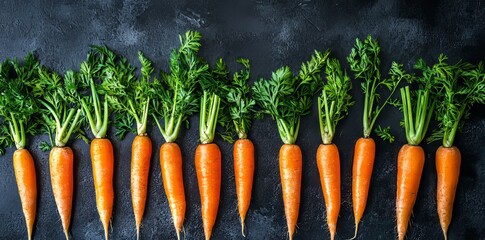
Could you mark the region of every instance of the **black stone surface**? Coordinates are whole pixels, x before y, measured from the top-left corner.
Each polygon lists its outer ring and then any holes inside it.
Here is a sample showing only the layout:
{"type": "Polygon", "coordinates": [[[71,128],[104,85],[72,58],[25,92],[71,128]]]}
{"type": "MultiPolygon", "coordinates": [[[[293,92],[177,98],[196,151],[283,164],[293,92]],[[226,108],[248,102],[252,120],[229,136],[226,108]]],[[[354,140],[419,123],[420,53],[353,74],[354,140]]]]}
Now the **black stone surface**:
{"type": "MultiPolygon", "coordinates": [[[[387,72],[391,60],[402,62],[408,71],[419,56],[431,62],[442,52],[448,54],[451,62],[463,59],[476,63],[485,58],[485,3],[481,1],[358,0],[296,1],[261,0],[245,1],[113,1],[1,1],[0,5],[0,59],[25,56],[29,51],[34,51],[44,64],[60,72],[73,68],[77,69],[92,44],[104,44],[136,63],[136,51],[141,50],[154,61],[157,69],[166,69],[169,50],[178,46],[178,35],[189,29],[201,31],[204,37],[201,55],[213,62],[218,57],[224,57],[233,71],[236,66],[234,58],[245,57],[251,59],[253,79],[270,76],[270,71],[287,64],[295,70],[315,49],[332,48],[332,55],[344,62],[356,38],[372,34],[382,45],[383,73],[387,72]]],[[[485,106],[475,106],[470,117],[455,142],[461,150],[463,159],[449,239],[484,239],[485,233],[485,106]]],[[[287,239],[277,158],[281,142],[274,122],[266,118],[255,123],[249,135],[255,142],[257,157],[252,201],[246,222],[248,239],[287,239]]],[[[401,145],[405,143],[404,131],[398,125],[401,113],[389,107],[382,114],[378,123],[392,126],[397,142],[390,144],[377,140],[377,154],[367,207],[357,239],[395,239],[395,209],[396,156],[401,145]]],[[[329,235],[326,227],[324,206],[315,159],[315,153],[320,141],[315,105],[312,114],[302,119],[302,127],[297,143],[302,147],[304,160],[300,215],[295,239],[327,239],[329,235]]],[[[75,153],[75,192],[71,228],[72,239],[103,239],[103,230],[96,211],[88,144],[77,140],[70,143],[75,153]]],[[[335,140],[341,153],[342,203],[336,239],[351,238],[354,230],[351,201],[351,173],[353,144],[361,134],[362,93],[358,86],[352,92],[357,101],[347,118],[340,123],[335,140]]],[[[115,170],[115,202],[110,235],[111,239],[135,239],[135,226],[129,188],[129,170],[132,133],[122,141],[115,140],[112,129],[108,134],[113,141],[116,155],[115,170]]],[[[149,194],[141,232],[141,239],[176,239],[161,181],[158,150],[163,141],[157,129],[150,126],[149,133],[153,140],[154,148],[149,183],[149,194]]],[[[434,153],[440,143],[424,144],[427,159],[407,239],[443,239],[436,212],[434,153]]],[[[29,146],[35,158],[38,180],[38,208],[34,239],[63,239],[62,228],[51,191],[48,166],[48,154],[37,149],[41,138],[29,139],[29,146]]],[[[26,239],[26,232],[11,162],[13,148],[0,158],[0,239],[26,239]]],[[[184,164],[184,178],[188,205],[185,223],[185,239],[203,239],[198,188],[193,160],[198,137],[197,116],[190,118],[193,127],[182,132],[178,142],[183,150],[184,164]]],[[[213,239],[242,239],[235,195],[231,145],[217,138],[223,157],[222,191],[218,218],[213,233],[213,239]]]]}

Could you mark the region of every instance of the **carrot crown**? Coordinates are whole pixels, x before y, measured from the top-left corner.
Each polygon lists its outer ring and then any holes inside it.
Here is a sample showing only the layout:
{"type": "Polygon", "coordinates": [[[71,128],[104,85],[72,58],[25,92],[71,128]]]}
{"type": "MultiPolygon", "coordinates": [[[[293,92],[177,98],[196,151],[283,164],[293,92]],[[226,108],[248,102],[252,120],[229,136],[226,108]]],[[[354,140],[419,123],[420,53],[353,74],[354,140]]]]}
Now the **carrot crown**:
{"type": "Polygon", "coordinates": [[[108,125],[108,116],[109,114],[107,101],[103,101],[103,106],[101,106],[101,101],[99,97],[98,90],[95,83],[94,78],[99,78],[99,77],[103,63],[97,52],[93,49],[91,53],[88,54],[87,60],[81,63],[80,72],[80,76],[83,80],[89,87],[91,92],[91,96],[86,96],[80,100],[83,108],[84,114],[87,118],[92,132],[95,138],[103,138],[106,136],[108,125]],[[94,109],[94,117],[92,113],[94,109]]]}
{"type": "MultiPolygon", "coordinates": [[[[391,99],[398,85],[403,78],[402,74],[402,65],[393,62],[389,73],[390,77],[385,79],[382,78],[380,70],[380,60],[379,56],[380,52],[380,47],[376,39],[375,41],[370,35],[363,41],[357,38],[355,44],[347,58],[352,72],[354,72],[355,78],[363,80],[361,86],[364,93],[363,130],[364,137],[369,137],[372,131],[374,125],[380,113],[387,103],[396,104],[397,102],[391,99]],[[387,98],[385,98],[383,102],[379,93],[377,91],[382,87],[386,87],[390,92],[387,98]]],[[[378,131],[375,132],[385,140],[392,142],[394,138],[389,132],[389,128],[382,128],[378,127],[378,131]]]]}
{"type": "Polygon", "coordinates": [[[197,56],[200,46],[201,33],[194,31],[188,31],[183,35],[179,35],[181,48],[172,50],[170,57],[170,73],[162,72],[160,81],[156,77],[153,83],[154,97],[152,101],[153,109],[153,116],[166,142],[173,142],[177,139],[182,123],[191,115],[196,112],[199,108],[198,104],[199,94],[197,90],[197,83],[202,74],[208,70],[208,65],[199,60],[197,56]],[[157,120],[162,119],[163,125],[157,120]]]}
{"type": "MultiPolygon", "coordinates": [[[[229,86],[229,92],[227,95],[227,100],[229,107],[230,115],[235,128],[235,129],[235,131],[240,139],[244,139],[247,138],[247,134],[251,126],[253,116],[256,114],[254,110],[255,100],[250,97],[251,88],[248,83],[250,76],[250,63],[248,59],[241,58],[236,61],[243,65],[244,69],[234,73],[233,80],[229,86]]],[[[234,128],[230,127],[230,129],[234,129],[234,128]]]]}
{"type": "Polygon", "coordinates": [[[37,114],[39,109],[36,101],[31,93],[32,89],[28,84],[38,77],[38,73],[39,63],[32,53],[26,56],[22,65],[16,60],[6,60],[0,64],[0,115],[2,123],[5,123],[9,126],[3,126],[0,130],[2,136],[0,138],[0,154],[4,154],[4,147],[11,147],[14,143],[17,149],[21,149],[25,147],[26,141],[26,133],[34,135],[36,134],[37,125],[36,121],[38,118],[37,114]]]}
{"type": "Polygon", "coordinates": [[[221,107],[227,111],[226,104],[220,104],[224,100],[219,97],[227,95],[228,73],[227,67],[222,58],[220,58],[213,69],[204,73],[199,82],[203,90],[203,94],[200,105],[199,131],[200,137],[200,142],[204,144],[213,142],[215,135],[217,123],[219,123],[225,127],[229,122],[229,118],[228,114],[219,114],[221,107]]]}
{"type": "Polygon", "coordinates": [[[309,115],[312,100],[314,95],[318,89],[318,85],[321,77],[320,73],[327,60],[330,51],[328,50],[323,53],[315,51],[310,61],[302,63],[299,74],[295,77],[288,66],[282,67],[272,73],[271,79],[267,80],[261,79],[256,82],[253,87],[254,97],[256,101],[261,107],[264,113],[269,115],[276,121],[281,139],[286,144],[295,144],[299,132],[301,116],[309,115]]]}
{"type": "Polygon", "coordinates": [[[350,91],[352,88],[352,84],[347,74],[341,69],[340,62],[336,59],[328,59],[326,66],[325,73],[327,81],[326,83],[322,81],[321,82],[323,86],[321,95],[318,98],[318,111],[319,123],[323,144],[331,144],[334,136],[337,123],[348,114],[348,108],[354,104],[350,91]]]}
{"type": "Polygon", "coordinates": [[[482,61],[477,66],[467,63],[458,63],[454,65],[449,65],[446,63],[447,57],[440,54],[439,63],[440,68],[435,71],[437,82],[437,87],[442,88],[438,93],[438,101],[443,102],[437,106],[435,115],[438,122],[438,129],[428,138],[428,142],[437,140],[441,140],[444,147],[452,147],[457,130],[463,125],[463,119],[468,118],[469,112],[474,103],[485,103],[485,69],[482,61]]]}
{"type": "Polygon", "coordinates": [[[116,114],[114,123],[117,129],[115,135],[122,140],[128,131],[134,131],[133,124],[136,123],[136,134],[145,136],[146,132],[149,111],[150,100],[153,93],[150,80],[153,70],[152,62],[148,59],[139,51],[138,56],[141,66],[141,77],[136,77],[134,73],[135,68],[129,64],[126,58],[120,57],[105,47],[94,47],[98,52],[103,60],[101,79],[103,80],[100,86],[99,93],[105,94],[105,99],[116,114]]]}
{"type": "Polygon", "coordinates": [[[49,150],[52,146],[61,147],[65,146],[69,140],[72,134],[77,134],[77,137],[87,141],[84,132],[81,127],[84,120],[81,116],[80,96],[77,89],[84,87],[77,74],[71,70],[66,72],[63,78],[55,72],[52,72],[42,66],[39,70],[39,77],[33,83],[33,91],[34,95],[38,100],[38,104],[43,107],[41,110],[43,121],[41,130],[49,135],[50,143],[41,142],[40,148],[45,151],[49,150]]]}

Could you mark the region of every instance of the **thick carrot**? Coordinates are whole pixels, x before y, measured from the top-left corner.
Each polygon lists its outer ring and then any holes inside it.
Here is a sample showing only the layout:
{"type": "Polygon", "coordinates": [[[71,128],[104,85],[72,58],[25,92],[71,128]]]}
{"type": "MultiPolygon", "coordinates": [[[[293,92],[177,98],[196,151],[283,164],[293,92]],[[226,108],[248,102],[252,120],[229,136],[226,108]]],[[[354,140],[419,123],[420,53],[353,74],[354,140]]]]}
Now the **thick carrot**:
{"type": "Polygon", "coordinates": [[[171,142],[165,142],[160,149],[160,162],[162,178],[165,191],[169,204],[178,239],[180,239],[180,233],[182,229],[186,210],[186,204],[183,180],[182,158],[181,151],[177,143],[171,142]]]}
{"type": "Polygon", "coordinates": [[[298,219],[300,203],[301,182],[302,174],[302,155],[300,147],[294,144],[285,144],[280,148],[279,157],[279,164],[282,187],[283,200],[288,229],[289,239],[293,239],[296,224],[298,219]]]}
{"type": "Polygon", "coordinates": [[[214,143],[209,143],[207,144],[199,144],[196,150],[195,157],[195,163],[201,202],[201,210],[204,229],[205,237],[206,240],[210,239],[213,227],[215,223],[218,211],[220,197],[221,177],[221,153],[219,147],[214,143]]]}
{"type": "Polygon", "coordinates": [[[249,208],[251,197],[253,183],[254,169],[254,146],[251,140],[247,139],[238,139],[234,144],[233,157],[234,155],[234,165],[236,188],[236,192],[238,203],[238,209],[241,222],[243,236],[245,236],[244,231],[244,225],[246,214],[249,208]]]}
{"type": "Polygon", "coordinates": [[[437,209],[441,227],[444,235],[444,238],[447,239],[447,233],[452,217],[453,205],[460,173],[461,155],[459,150],[456,146],[450,147],[445,147],[441,146],[437,149],[436,156],[437,184],[437,209]]]}
{"type": "Polygon", "coordinates": [[[108,232],[109,222],[111,218],[114,198],[113,181],[114,158],[112,145],[109,139],[103,138],[95,138],[91,143],[90,154],[91,152],[92,167],[93,177],[96,196],[96,203],[105,234],[105,239],[108,239],[108,232]]]}
{"type": "Polygon", "coordinates": [[[52,189],[57,207],[58,211],[60,215],[63,228],[66,239],[69,239],[68,231],[70,226],[72,206],[73,192],[73,165],[74,157],[72,149],[69,147],[53,147],[50,153],[49,162],[51,181],[52,189]]]}
{"type": "Polygon", "coordinates": [[[366,207],[373,168],[375,157],[375,141],[371,138],[359,138],[355,144],[353,164],[352,189],[352,195],[353,209],[355,224],[355,237],[358,231],[359,223],[363,215],[364,211],[366,207]]]}
{"type": "Polygon", "coordinates": [[[151,140],[148,136],[144,135],[137,135],[134,139],[132,144],[131,177],[131,188],[132,202],[136,224],[137,238],[138,240],[142,218],[144,213],[146,200],[147,196],[148,182],[148,178],[150,165],[150,161],[152,152],[152,145],[151,140]]]}
{"type": "Polygon", "coordinates": [[[423,149],[419,146],[406,144],[399,150],[398,159],[397,188],[396,203],[396,211],[397,223],[398,239],[403,240],[405,237],[412,211],[415,202],[419,187],[425,158],[423,149]]]}
{"type": "Polygon", "coordinates": [[[337,221],[339,214],[341,202],[340,183],[340,159],[338,149],[335,144],[320,144],[317,153],[316,159],[318,168],[320,175],[321,184],[326,206],[327,218],[327,222],[331,236],[332,240],[335,238],[337,221]]]}
{"type": "Polygon", "coordinates": [[[37,194],[36,174],[35,169],[34,162],[32,156],[28,150],[24,149],[19,149],[14,152],[13,157],[13,166],[21,202],[27,228],[28,238],[29,240],[32,239],[32,233],[34,222],[36,216],[37,194]]]}

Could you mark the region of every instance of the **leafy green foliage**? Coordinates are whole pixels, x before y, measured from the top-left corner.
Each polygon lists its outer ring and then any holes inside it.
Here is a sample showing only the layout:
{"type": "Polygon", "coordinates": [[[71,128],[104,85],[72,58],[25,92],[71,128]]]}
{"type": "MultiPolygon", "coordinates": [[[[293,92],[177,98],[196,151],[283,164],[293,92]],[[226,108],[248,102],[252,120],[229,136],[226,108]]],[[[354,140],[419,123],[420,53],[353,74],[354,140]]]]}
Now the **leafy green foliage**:
{"type": "Polygon", "coordinates": [[[469,115],[469,111],[474,104],[479,103],[484,103],[485,95],[485,71],[482,61],[476,66],[471,64],[460,62],[454,65],[448,65],[446,55],[440,55],[438,66],[434,70],[437,83],[436,87],[441,89],[438,93],[438,100],[441,104],[437,104],[435,116],[438,122],[438,128],[427,140],[429,142],[437,140],[442,140],[445,147],[449,147],[453,146],[454,138],[457,132],[463,124],[463,119],[467,119],[469,115]]]}
{"type": "Polygon", "coordinates": [[[348,108],[354,104],[350,91],[352,88],[352,83],[346,72],[342,71],[340,63],[337,59],[328,59],[327,62],[325,72],[327,83],[321,81],[322,87],[322,92],[318,99],[319,121],[323,144],[328,144],[332,143],[332,140],[335,133],[336,126],[340,120],[344,118],[348,113],[348,108]]]}
{"type": "Polygon", "coordinates": [[[106,47],[94,46],[93,50],[101,59],[101,76],[102,82],[99,88],[99,93],[105,95],[105,99],[116,114],[115,121],[116,130],[115,134],[118,138],[122,139],[129,130],[132,129],[133,123],[136,122],[136,131],[138,135],[142,135],[146,134],[146,130],[149,112],[150,99],[155,96],[150,81],[153,70],[152,62],[148,59],[139,51],[138,56],[141,66],[141,77],[136,77],[134,72],[135,68],[129,64],[127,59],[117,55],[106,47]]]}
{"type": "Polygon", "coordinates": [[[388,78],[382,78],[380,70],[380,64],[381,62],[379,56],[381,50],[378,42],[369,35],[363,42],[357,38],[355,44],[347,58],[352,72],[354,72],[355,79],[362,79],[361,87],[365,95],[364,100],[363,123],[364,137],[369,137],[376,120],[383,108],[390,102],[395,105],[397,100],[390,100],[400,82],[405,76],[404,72],[402,69],[402,64],[398,64],[393,62],[390,69],[388,78]],[[383,100],[377,90],[383,87],[387,88],[390,92],[389,96],[383,100]]]}
{"type": "Polygon", "coordinates": [[[172,142],[176,140],[182,122],[186,121],[188,117],[197,111],[199,107],[198,100],[200,96],[197,87],[197,82],[209,69],[208,65],[199,59],[197,55],[200,46],[201,33],[193,31],[187,31],[184,36],[180,35],[180,48],[172,50],[170,57],[170,73],[161,72],[161,80],[155,79],[153,83],[154,97],[152,101],[154,118],[160,129],[162,134],[167,142],[172,142]],[[158,121],[159,118],[163,119],[164,128],[161,126],[158,121]]]}
{"type": "Polygon", "coordinates": [[[271,79],[267,80],[261,79],[254,84],[253,89],[253,97],[262,109],[264,113],[270,115],[277,123],[280,136],[284,143],[293,144],[296,140],[299,130],[301,116],[309,114],[310,109],[313,97],[319,87],[319,83],[321,78],[320,72],[327,60],[330,51],[323,52],[315,51],[310,61],[304,62],[301,67],[299,74],[295,77],[288,66],[282,67],[272,73],[271,79]]]}
{"type": "Polygon", "coordinates": [[[31,52],[24,59],[22,65],[16,60],[6,59],[0,66],[0,114],[2,127],[0,129],[1,136],[0,139],[0,154],[4,154],[4,148],[9,147],[15,144],[18,149],[24,148],[26,143],[26,134],[36,135],[38,131],[37,121],[39,108],[35,99],[31,93],[32,91],[28,83],[38,77],[38,70],[40,63],[31,52]]]}
{"type": "Polygon", "coordinates": [[[391,129],[389,126],[382,128],[379,124],[375,130],[374,130],[376,134],[377,135],[383,139],[384,141],[388,141],[388,142],[392,143],[395,141],[395,137],[391,134],[391,129]]]}

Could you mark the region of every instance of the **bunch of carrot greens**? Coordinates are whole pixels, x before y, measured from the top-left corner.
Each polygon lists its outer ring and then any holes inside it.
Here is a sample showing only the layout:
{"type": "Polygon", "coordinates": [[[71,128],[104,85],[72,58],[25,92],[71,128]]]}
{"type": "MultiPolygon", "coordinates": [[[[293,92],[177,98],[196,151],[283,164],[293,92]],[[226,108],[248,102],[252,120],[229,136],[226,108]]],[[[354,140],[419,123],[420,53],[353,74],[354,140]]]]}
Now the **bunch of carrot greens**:
{"type": "Polygon", "coordinates": [[[272,73],[271,79],[267,80],[261,79],[256,82],[253,87],[254,98],[264,112],[269,115],[276,121],[279,133],[284,145],[280,148],[279,159],[280,174],[282,186],[283,200],[288,229],[289,238],[293,239],[295,228],[297,222],[300,202],[301,183],[302,171],[302,154],[299,146],[295,144],[297,139],[300,127],[301,117],[309,114],[310,109],[314,95],[318,89],[321,69],[325,66],[330,51],[328,50],[323,53],[315,51],[310,61],[308,61],[302,64],[298,75],[295,77],[288,66],[282,67],[272,73]]]}

